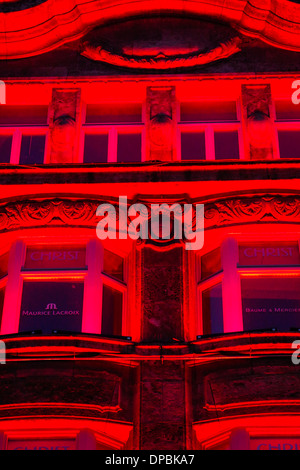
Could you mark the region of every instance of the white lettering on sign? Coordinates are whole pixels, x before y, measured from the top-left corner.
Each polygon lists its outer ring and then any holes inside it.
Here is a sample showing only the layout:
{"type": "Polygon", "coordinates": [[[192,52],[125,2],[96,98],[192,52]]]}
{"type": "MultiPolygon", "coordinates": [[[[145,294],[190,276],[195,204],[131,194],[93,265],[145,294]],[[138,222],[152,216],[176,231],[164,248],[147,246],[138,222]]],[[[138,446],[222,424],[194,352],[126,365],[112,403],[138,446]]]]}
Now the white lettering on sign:
{"type": "Polygon", "coordinates": [[[244,253],[245,257],[250,258],[255,258],[259,256],[266,257],[292,257],[293,255],[293,249],[291,248],[245,248],[244,253]]]}
{"type": "Polygon", "coordinates": [[[49,311],[51,310],[45,311],[33,311],[23,310],[22,312],[22,316],[44,316],[59,315],[63,316],[64,315],[68,315],[72,316],[76,315],[80,315],[80,312],[78,311],[49,311]]]}

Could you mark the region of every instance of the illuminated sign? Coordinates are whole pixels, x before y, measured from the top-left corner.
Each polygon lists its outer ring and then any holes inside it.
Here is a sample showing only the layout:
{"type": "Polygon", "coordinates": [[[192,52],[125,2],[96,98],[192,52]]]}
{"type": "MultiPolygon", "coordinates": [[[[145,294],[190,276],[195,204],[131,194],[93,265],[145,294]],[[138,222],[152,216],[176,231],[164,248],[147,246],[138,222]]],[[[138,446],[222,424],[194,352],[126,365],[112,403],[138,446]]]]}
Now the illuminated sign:
{"type": "Polygon", "coordinates": [[[290,328],[296,328],[300,323],[300,279],[297,277],[285,277],[281,278],[275,277],[259,277],[243,278],[241,282],[242,290],[243,318],[245,330],[268,329],[276,328],[281,331],[289,331],[290,328]]]}
{"type": "Polygon", "coordinates": [[[78,269],[86,267],[86,252],[85,248],[72,249],[67,247],[57,248],[49,250],[45,248],[43,249],[29,248],[27,249],[25,265],[24,266],[25,269],[37,270],[42,269],[78,269]]]}
{"type": "Polygon", "coordinates": [[[61,451],[76,450],[76,444],[75,440],[31,440],[27,441],[19,440],[12,440],[8,439],[7,450],[12,450],[27,451],[25,450],[34,451],[61,451]]]}
{"type": "Polygon", "coordinates": [[[290,450],[296,451],[300,450],[300,438],[292,438],[286,437],[288,438],[269,438],[251,439],[251,450],[272,451],[292,451],[290,450]]]}
{"type": "Polygon", "coordinates": [[[282,243],[270,243],[266,244],[241,244],[239,248],[239,266],[270,266],[279,265],[283,266],[286,265],[290,266],[295,265],[300,265],[300,257],[299,248],[297,243],[288,243],[290,244],[282,243]]]}
{"type": "Polygon", "coordinates": [[[20,318],[19,332],[24,332],[38,330],[42,330],[43,334],[50,334],[55,330],[64,330],[76,332],[80,332],[82,324],[83,296],[83,291],[84,287],[83,282],[24,282],[20,318]]]}

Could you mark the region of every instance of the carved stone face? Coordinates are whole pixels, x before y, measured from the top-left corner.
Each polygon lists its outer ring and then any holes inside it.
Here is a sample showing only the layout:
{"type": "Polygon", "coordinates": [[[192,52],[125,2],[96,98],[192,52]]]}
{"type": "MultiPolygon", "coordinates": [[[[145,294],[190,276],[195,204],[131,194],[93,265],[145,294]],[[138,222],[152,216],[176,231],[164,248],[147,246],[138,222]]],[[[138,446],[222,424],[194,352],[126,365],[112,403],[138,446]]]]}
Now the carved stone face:
{"type": "Polygon", "coordinates": [[[76,133],[75,125],[75,121],[69,116],[61,116],[54,121],[53,127],[51,132],[52,148],[55,152],[66,152],[72,150],[74,146],[76,133]]]}
{"type": "Polygon", "coordinates": [[[270,147],[272,145],[273,131],[272,124],[269,116],[262,112],[257,109],[248,119],[248,128],[249,136],[251,141],[251,145],[259,149],[266,148],[270,147]]]}
{"type": "Polygon", "coordinates": [[[171,150],[173,141],[173,124],[171,118],[165,114],[159,114],[154,117],[151,121],[149,136],[151,143],[158,147],[162,148],[166,150],[171,150]]]}

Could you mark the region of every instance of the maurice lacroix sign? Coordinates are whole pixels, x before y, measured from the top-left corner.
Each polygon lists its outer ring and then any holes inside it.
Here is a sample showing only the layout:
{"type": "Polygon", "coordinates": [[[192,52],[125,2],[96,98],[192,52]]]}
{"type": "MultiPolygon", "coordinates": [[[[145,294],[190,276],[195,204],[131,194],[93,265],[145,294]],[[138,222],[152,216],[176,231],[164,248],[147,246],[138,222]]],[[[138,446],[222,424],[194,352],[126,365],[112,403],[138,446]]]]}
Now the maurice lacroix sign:
{"type": "Polygon", "coordinates": [[[50,334],[56,330],[65,330],[75,332],[80,332],[82,324],[83,296],[83,282],[24,282],[19,331],[24,332],[37,330],[41,330],[45,334],[50,334]]]}

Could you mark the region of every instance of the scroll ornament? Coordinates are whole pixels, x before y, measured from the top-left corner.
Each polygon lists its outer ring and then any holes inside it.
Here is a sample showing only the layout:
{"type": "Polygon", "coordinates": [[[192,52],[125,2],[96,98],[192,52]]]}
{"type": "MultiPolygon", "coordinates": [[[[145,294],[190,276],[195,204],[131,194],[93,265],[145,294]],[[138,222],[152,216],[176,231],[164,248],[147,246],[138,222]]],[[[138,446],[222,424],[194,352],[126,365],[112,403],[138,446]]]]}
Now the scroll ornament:
{"type": "Polygon", "coordinates": [[[242,38],[236,37],[221,44],[217,47],[207,52],[198,51],[197,53],[181,55],[168,56],[161,52],[161,53],[154,57],[146,56],[142,57],[138,56],[120,55],[116,54],[105,49],[101,46],[94,46],[87,42],[83,43],[81,53],[81,55],[91,60],[107,63],[112,65],[134,69],[157,70],[168,70],[173,69],[193,67],[205,65],[219,60],[228,58],[242,50],[242,38]]]}

